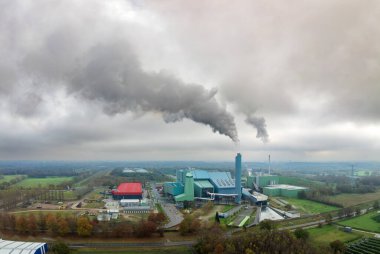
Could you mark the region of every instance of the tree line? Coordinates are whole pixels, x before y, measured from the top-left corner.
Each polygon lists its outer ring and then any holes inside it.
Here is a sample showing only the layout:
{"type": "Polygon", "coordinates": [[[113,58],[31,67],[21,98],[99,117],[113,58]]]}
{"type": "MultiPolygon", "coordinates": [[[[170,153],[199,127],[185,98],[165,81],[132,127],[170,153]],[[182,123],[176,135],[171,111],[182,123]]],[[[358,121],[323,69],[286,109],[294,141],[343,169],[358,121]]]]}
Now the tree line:
{"type": "Polygon", "coordinates": [[[148,219],[142,219],[137,222],[123,221],[97,221],[96,219],[92,220],[87,216],[81,216],[77,217],[73,215],[68,215],[60,213],[39,213],[36,215],[32,213],[25,215],[18,215],[7,213],[0,213],[0,230],[4,233],[10,233],[22,235],[48,235],[54,237],[59,236],[64,237],[69,236],[86,237],[93,236],[103,238],[128,237],[150,237],[152,234],[157,233],[163,235],[162,225],[166,219],[165,215],[161,213],[154,214],[154,213],[149,214],[148,219]]]}
{"type": "Polygon", "coordinates": [[[259,226],[244,232],[238,233],[231,236],[226,235],[224,230],[216,223],[209,228],[202,229],[198,234],[199,235],[197,243],[194,248],[195,252],[199,254],[213,253],[214,254],[252,254],[257,253],[292,254],[294,253],[301,254],[330,253],[328,249],[321,252],[317,251],[307,240],[308,236],[307,232],[303,231],[299,231],[295,234],[288,231],[280,231],[276,229],[274,223],[269,221],[263,221],[259,226]]]}

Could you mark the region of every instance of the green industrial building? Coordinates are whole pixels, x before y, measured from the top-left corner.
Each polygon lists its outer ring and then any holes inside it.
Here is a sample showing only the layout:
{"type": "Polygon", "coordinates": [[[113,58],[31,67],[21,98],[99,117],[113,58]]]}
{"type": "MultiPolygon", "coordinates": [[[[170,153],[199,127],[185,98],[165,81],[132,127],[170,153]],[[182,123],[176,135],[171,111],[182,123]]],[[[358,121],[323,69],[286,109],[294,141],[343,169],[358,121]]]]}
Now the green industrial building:
{"type": "Polygon", "coordinates": [[[308,188],[296,186],[280,184],[281,185],[271,185],[263,188],[263,194],[269,196],[281,196],[286,197],[297,198],[299,193],[302,191],[304,191],[308,190],[308,188]]]}
{"type": "Polygon", "coordinates": [[[188,172],[190,173],[186,173],[185,180],[184,193],[181,194],[174,197],[176,202],[183,201],[194,201],[194,179],[192,173],[188,172]]]}
{"type": "Polygon", "coordinates": [[[261,188],[265,187],[269,185],[274,185],[279,184],[279,176],[275,175],[256,175],[252,176],[248,176],[247,179],[247,185],[245,185],[249,188],[253,188],[253,184],[257,184],[255,185],[261,188]]]}

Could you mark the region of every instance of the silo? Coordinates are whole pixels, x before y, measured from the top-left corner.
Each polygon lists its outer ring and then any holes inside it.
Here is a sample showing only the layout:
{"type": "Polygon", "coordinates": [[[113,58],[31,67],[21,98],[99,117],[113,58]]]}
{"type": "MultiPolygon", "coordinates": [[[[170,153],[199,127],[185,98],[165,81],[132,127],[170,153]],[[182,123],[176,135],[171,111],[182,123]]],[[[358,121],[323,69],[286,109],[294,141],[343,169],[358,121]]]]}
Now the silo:
{"type": "Polygon", "coordinates": [[[185,197],[186,195],[188,201],[190,201],[194,200],[194,179],[192,173],[190,173],[190,172],[186,174],[185,185],[185,191],[184,189],[185,197]]]}

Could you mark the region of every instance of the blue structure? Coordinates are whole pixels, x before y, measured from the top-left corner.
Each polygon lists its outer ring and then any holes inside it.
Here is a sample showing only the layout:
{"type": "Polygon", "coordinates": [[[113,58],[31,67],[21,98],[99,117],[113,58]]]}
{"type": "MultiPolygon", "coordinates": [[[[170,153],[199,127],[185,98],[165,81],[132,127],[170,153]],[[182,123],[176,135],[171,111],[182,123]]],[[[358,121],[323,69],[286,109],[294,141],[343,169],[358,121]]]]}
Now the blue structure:
{"type": "Polygon", "coordinates": [[[235,199],[236,203],[240,204],[241,202],[242,191],[241,180],[242,162],[242,157],[240,153],[238,153],[235,158],[235,174],[236,190],[235,194],[236,192],[238,194],[235,199]]]}
{"type": "MultiPolygon", "coordinates": [[[[209,172],[205,170],[192,170],[188,171],[184,170],[177,170],[177,176],[178,182],[175,184],[184,184],[184,181],[181,179],[185,179],[186,173],[191,172],[193,176],[194,180],[194,184],[200,186],[204,186],[208,188],[213,188],[214,193],[227,194],[232,194],[236,193],[235,190],[235,183],[231,176],[230,172],[209,172]]],[[[164,183],[164,191],[165,189],[165,185],[168,183],[164,183]]]]}
{"type": "Polygon", "coordinates": [[[174,196],[181,194],[184,192],[184,187],[183,183],[179,182],[165,182],[163,186],[164,192],[165,193],[169,195],[174,196]]]}
{"type": "MultiPolygon", "coordinates": [[[[241,179],[241,172],[242,168],[241,163],[241,155],[239,152],[235,159],[235,171],[236,169],[235,179],[233,179],[230,172],[220,172],[201,170],[190,169],[188,170],[178,170],[176,173],[176,182],[168,182],[164,183],[164,193],[175,197],[176,202],[182,200],[182,198],[176,196],[183,194],[186,190],[187,173],[191,173],[194,187],[193,190],[194,193],[193,198],[197,199],[216,200],[223,202],[231,203],[235,202],[239,204],[241,203],[242,190],[241,179]]],[[[189,192],[186,196],[190,197],[189,192]]],[[[185,200],[189,202],[188,198],[185,200]]]]}

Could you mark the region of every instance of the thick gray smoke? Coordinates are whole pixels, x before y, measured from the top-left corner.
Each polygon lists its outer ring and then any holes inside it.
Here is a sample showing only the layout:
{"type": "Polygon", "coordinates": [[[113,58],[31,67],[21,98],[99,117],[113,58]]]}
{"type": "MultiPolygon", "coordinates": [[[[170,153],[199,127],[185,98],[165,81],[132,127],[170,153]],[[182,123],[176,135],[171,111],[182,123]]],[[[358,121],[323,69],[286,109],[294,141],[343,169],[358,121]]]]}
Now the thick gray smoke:
{"type": "Polygon", "coordinates": [[[251,125],[257,129],[257,133],[256,137],[261,139],[264,143],[267,143],[269,140],[269,136],[266,127],[266,123],[264,118],[262,117],[258,117],[251,115],[246,118],[246,123],[250,124],[251,125]]]}
{"type": "Polygon", "coordinates": [[[84,64],[75,70],[75,74],[68,84],[71,90],[78,92],[87,99],[101,101],[104,105],[105,112],[108,114],[122,113],[128,110],[133,111],[154,111],[162,113],[166,122],[174,122],[179,121],[185,118],[210,126],[214,131],[227,136],[231,138],[234,142],[238,141],[237,133],[233,116],[218,104],[215,98],[216,90],[207,91],[203,86],[194,84],[186,84],[172,76],[165,73],[154,73],[144,72],[139,65],[124,43],[115,43],[117,44],[97,46],[89,56],[84,64]]]}
{"type": "MultiPolygon", "coordinates": [[[[93,15],[92,11],[101,14],[101,10],[93,11],[98,7],[104,7],[98,2],[93,4],[90,11],[86,12],[88,2],[70,2],[66,4],[51,5],[44,2],[28,3],[10,1],[7,8],[11,10],[0,17],[0,52],[8,61],[7,65],[0,65],[0,92],[6,96],[15,91],[18,84],[26,83],[31,84],[32,89],[43,87],[45,92],[63,86],[68,94],[102,105],[105,113],[111,115],[129,111],[138,113],[151,112],[157,112],[161,114],[166,122],[172,122],[179,121],[185,118],[211,127],[213,131],[227,136],[237,143],[238,137],[233,116],[215,100],[216,89],[209,91],[200,85],[185,83],[167,73],[148,71],[143,70],[133,48],[128,45],[134,33],[128,27],[128,22],[119,23],[102,15],[93,15]],[[80,10],[80,17],[71,14],[80,10]],[[15,13],[11,12],[12,7],[21,13],[15,13]]],[[[29,101],[33,102],[33,108],[29,107],[28,102],[22,110],[23,103],[14,103],[19,107],[15,112],[19,112],[23,115],[32,114],[31,110],[37,107],[41,101],[39,96],[29,96],[29,101]]]]}

